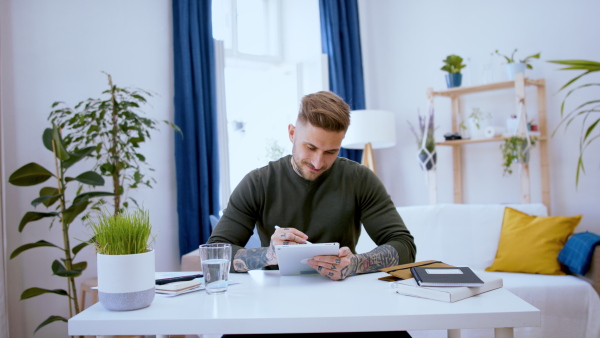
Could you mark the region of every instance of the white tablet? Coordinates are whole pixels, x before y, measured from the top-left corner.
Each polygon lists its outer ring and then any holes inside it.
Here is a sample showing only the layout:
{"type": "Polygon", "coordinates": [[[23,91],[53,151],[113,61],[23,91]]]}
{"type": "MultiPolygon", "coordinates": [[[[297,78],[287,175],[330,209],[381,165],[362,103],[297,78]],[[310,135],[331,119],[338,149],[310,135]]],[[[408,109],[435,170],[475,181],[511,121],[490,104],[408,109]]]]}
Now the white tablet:
{"type": "Polygon", "coordinates": [[[277,257],[280,273],[285,276],[290,275],[300,275],[304,274],[317,273],[317,271],[308,265],[308,260],[316,256],[327,255],[333,255],[337,256],[339,252],[339,243],[320,243],[316,244],[279,245],[274,246],[277,257]]]}

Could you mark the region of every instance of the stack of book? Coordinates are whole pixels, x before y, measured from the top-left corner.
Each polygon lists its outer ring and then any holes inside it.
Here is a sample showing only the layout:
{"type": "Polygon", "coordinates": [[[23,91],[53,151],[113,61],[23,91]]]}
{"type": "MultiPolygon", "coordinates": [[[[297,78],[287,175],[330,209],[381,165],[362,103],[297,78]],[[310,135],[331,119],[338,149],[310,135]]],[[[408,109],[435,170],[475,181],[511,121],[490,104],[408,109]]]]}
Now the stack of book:
{"type": "Polygon", "coordinates": [[[394,286],[399,294],[448,302],[454,302],[489,291],[503,287],[503,282],[501,278],[495,277],[478,277],[469,267],[412,267],[411,271],[414,278],[407,279],[394,282],[394,286]]]}

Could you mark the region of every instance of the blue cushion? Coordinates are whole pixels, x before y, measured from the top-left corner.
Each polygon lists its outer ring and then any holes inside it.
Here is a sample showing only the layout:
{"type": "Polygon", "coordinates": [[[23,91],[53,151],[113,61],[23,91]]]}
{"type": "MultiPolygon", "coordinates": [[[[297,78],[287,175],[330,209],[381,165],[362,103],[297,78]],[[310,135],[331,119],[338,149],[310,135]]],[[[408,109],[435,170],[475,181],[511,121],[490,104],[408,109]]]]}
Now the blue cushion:
{"type": "Polygon", "coordinates": [[[600,235],[592,233],[586,231],[582,233],[578,233],[571,236],[559,254],[558,260],[569,268],[570,271],[576,274],[583,275],[588,271],[596,244],[600,244],[600,235]]]}

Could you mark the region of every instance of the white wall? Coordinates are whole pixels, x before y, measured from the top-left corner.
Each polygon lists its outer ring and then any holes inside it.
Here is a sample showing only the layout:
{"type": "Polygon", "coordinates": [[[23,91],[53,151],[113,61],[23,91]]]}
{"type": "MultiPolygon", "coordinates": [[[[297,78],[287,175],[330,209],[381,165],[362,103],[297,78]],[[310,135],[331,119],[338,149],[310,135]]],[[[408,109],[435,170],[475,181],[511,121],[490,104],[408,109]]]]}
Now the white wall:
{"type": "MultiPolygon", "coordinates": [[[[89,97],[98,97],[108,87],[103,71],[110,73],[117,85],[139,87],[158,94],[145,109],[146,115],[159,121],[173,119],[173,104],[171,0],[154,1],[134,0],[87,1],[65,0],[46,1],[26,0],[9,0],[4,3],[5,11],[2,23],[2,102],[5,172],[7,176],[22,165],[34,161],[50,168],[52,156],[41,145],[41,132],[48,126],[47,119],[52,102],[62,100],[72,105],[89,97]]],[[[133,196],[150,210],[153,226],[158,235],[154,247],[157,252],[156,269],[164,271],[179,269],[179,258],[173,149],[174,133],[162,124],[161,130],[152,134],[152,140],[142,150],[149,162],[156,170],[154,177],[158,182],[153,189],[143,188],[133,196]]],[[[19,302],[20,293],[27,287],[66,288],[65,278],[51,277],[50,263],[60,255],[55,249],[35,249],[24,253],[7,263],[8,269],[10,337],[33,337],[34,328],[51,314],[69,315],[59,310],[66,308],[64,296],[46,295],[19,302]]],[[[23,188],[6,184],[6,217],[7,253],[21,245],[43,239],[60,244],[58,225],[49,230],[47,222],[41,221],[29,224],[22,233],[17,232],[18,223],[26,211],[31,210],[30,201],[35,198],[40,187],[23,188]]],[[[67,323],[53,323],[42,329],[36,336],[51,337],[65,337],[67,323]]],[[[80,258],[89,262],[84,277],[95,276],[96,267],[94,255],[90,247],[80,258]]],[[[88,238],[83,224],[74,224],[72,230],[73,238],[80,239],[88,238]]]]}
{"type": "MultiPolygon", "coordinates": [[[[398,1],[390,0],[368,1],[361,0],[360,4],[367,103],[367,108],[391,110],[396,113],[399,142],[393,149],[376,150],[378,172],[397,205],[415,205],[428,203],[428,187],[416,161],[416,144],[406,121],[417,124],[417,107],[423,113],[426,109],[426,88],[431,87],[437,90],[446,89],[442,61],[448,54],[458,54],[472,61],[463,71],[466,84],[482,84],[482,66],[490,60],[490,53],[497,49],[507,54],[517,47],[519,57],[541,52],[543,61],[533,60],[533,71],[527,71],[528,78],[546,78],[549,131],[554,131],[560,120],[560,106],[564,93],[557,90],[578,72],[557,71],[558,66],[544,61],[562,59],[580,59],[599,60],[600,47],[597,43],[597,30],[590,27],[600,9],[600,2],[591,0],[559,1],[536,0],[532,1],[398,1]]],[[[577,231],[591,230],[600,233],[600,211],[598,204],[600,194],[599,159],[600,141],[587,149],[585,159],[587,174],[581,177],[579,188],[575,189],[575,173],[578,150],[579,126],[572,125],[566,133],[562,129],[550,140],[551,208],[554,215],[584,214],[583,219],[577,231]]],[[[465,156],[463,167],[465,171],[464,195],[467,203],[520,202],[518,175],[503,177],[499,144],[471,145],[464,148],[465,156]]],[[[514,99],[510,90],[488,96],[479,94],[464,98],[462,102],[463,109],[470,109],[475,106],[498,114],[514,111],[514,99]]],[[[452,202],[451,149],[438,147],[439,156],[438,169],[439,202],[446,203],[452,202]]],[[[450,130],[450,101],[446,98],[435,98],[437,140],[443,140],[443,134],[450,130]]],[[[535,164],[539,160],[534,156],[532,164],[532,200],[540,203],[539,178],[535,164]]],[[[500,57],[493,59],[496,80],[505,80],[500,57]]],[[[528,110],[531,115],[536,109],[536,95],[532,89],[528,89],[528,110]]],[[[583,98],[587,100],[597,99],[597,92],[583,98]]]]}
{"type": "MultiPolygon", "coordinates": [[[[367,102],[368,108],[390,109],[396,113],[399,143],[394,149],[376,150],[378,172],[397,205],[415,205],[428,203],[424,176],[414,159],[416,150],[406,120],[416,122],[416,108],[425,109],[425,90],[429,87],[444,89],[443,73],[439,70],[446,55],[454,53],[472,58],[471,75],[473,84],[481,80],[479,69],[491,51],[498,49],[508,52],[517,47],[525,55],[541,51],[543,60],[574,58],[598,60],[599,51],[593,26],[600,4],[596,1],[527,1],[480,2],[472,0],[454,1],[360,1],[367,102]]],[[[157,120],[172,119],[172,49],[170,0],[147,1],[5,0],[3,4],[1,57],[3,133],[5,174],[32,160],[49,166],[50,158],[39,142],[52,101],[61,100],[73,104],[89,97],[97,97],[106,86],[102,71],[110,72],[118,85],[142,87],[160,94],[145,111],[157,120]]],[[[598,160],[598,143],[589,149],[586,161],[588,171],[577,191],[574,185],[577,132],[575,128],[550,139],[553,214],[585,214],[579,230],[600,231],[598,160]]],[[[176,196],[173,160],[173,133],[163,127],[144,150],[155,169],[158,183],[153,190],[145,189],[136,195],[151,212],[153,223],[159,234],[155,247],[157,251],[157,270],[178,269],[176,196]]],[[[8,262],[10,325],[10,337],[32,337],[33,329],[46,317],[64,307],[62,297],[47,295],[24,301],[18,300],[21,290],[34,286],[64,288],[62,279],[51,277],[50,266],[54,253],[50,248],[27,252],[8,262]]],[[[502,177],[499,152],[495,146],[471,149],[476,154],[467,158],[469,176],[465,187],[467,203],[518,201],[517,177],[502,177]]],[[[17,233],[17,225],[37,192],[37,188],[19,188],[5,184],[7,253],[22,244],[42,239],[57,241],[57,229],[48,230],[47,223],[40,222],[29,224],[23,233],[17,233]]],[[[547,80],[549,126],[552,131],[558,123],[558,109],[563,94],[556,94],[558,88],[574,74],[556,71],[556,66],[538,60],[529,76],[547,80]]],[[[439,180],[441,202],[452,202],[449,150],[440,149],[439,180]]],[[[449,129],[449,105],[442,99],[436,99],[437,138],[449,129]]],[[[37,334],[46,337],[64,337],[67,324],[54,323],[37,334]]],[[[95,261],[91,252],[86,252],[89,265],[86,276],[95,274],[95,261]]],[[[317,16],[305,23],[310,28],[319,25],[317,16]]],[[[495,99],[493,109],[504,106],[502,99],[495,99]]],[[[497,58],[497,77],[501,77],[500,62],[497,58]]],[[[79,224],[75,232],[80,235],[84,228],[79,224]]]]}

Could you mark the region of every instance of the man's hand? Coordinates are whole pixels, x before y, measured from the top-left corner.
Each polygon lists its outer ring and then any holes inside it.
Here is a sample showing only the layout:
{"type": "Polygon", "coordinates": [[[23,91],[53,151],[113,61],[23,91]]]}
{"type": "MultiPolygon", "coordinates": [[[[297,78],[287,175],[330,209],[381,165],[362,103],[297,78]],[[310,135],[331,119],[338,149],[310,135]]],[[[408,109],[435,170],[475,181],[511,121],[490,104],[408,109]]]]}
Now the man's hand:
{"type": "Polygon", "coordinates": [[[342,247],[339,251],[338,256],[315,256],[314,259],[308,261],[308,264],[319,272],[323,276],[327,277],[333,280],[342,280],[349,276],[353,275],[357,273],[358,257],[352,253],[348,247],[342,247]]]}
{"type": "Polygon", "coordinates": [[[333,280],[342,280],[349,276],[357,274],[376,272],[380,269],[392,266],[397,265],[399,261],[399,256],[396,250],[388,244],[384,244],[367,253],[353,255],[348,247],[344,247],[339,250],[338,256],[317,256],[312,260],[308,261],[309,265],[317,270],[320,274],[333,280]]]}
{"type": "Polygon", "coordinates": [[[302,232],[294,228],[280,228],[276,226],[276,229],[274,233],[271,237],[271,248],[275,245],[287,245],[306,244],[308,236],[302,232]]]}
{"type": "Polygon", "coordinates": [[[246,272],[250,270],[264,268],[262,267],[279,264],[276,257],[274,245],[287,245],[306,244],[308,236],[302,232],[294,228],[277,228],[272,236],[269,247],[264,247],[249,249],[242,249],[238,250],[233,260],[233,264],[235,272],[246,272]]]}

